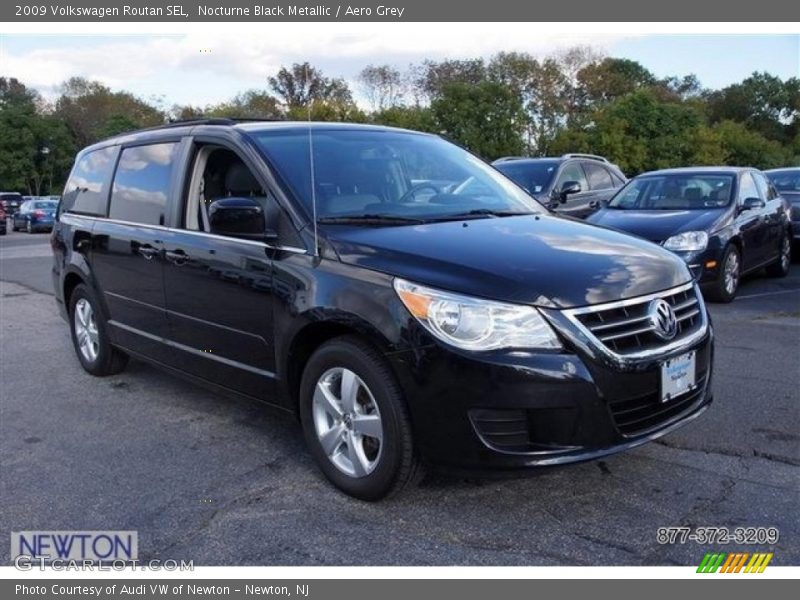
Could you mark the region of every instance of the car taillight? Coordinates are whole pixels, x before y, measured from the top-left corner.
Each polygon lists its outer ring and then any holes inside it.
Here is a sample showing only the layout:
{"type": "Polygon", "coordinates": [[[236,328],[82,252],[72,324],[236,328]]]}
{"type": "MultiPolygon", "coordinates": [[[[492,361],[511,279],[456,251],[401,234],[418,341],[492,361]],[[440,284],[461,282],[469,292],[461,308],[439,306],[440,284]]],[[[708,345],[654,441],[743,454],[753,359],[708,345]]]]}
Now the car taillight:
{"type": "Polygon", "coordinates": [[[44,217],[45,215],[45,214],[43,210],[35,210],[34,212],[33,210],[33,215],[38,218],[44,217]]]}

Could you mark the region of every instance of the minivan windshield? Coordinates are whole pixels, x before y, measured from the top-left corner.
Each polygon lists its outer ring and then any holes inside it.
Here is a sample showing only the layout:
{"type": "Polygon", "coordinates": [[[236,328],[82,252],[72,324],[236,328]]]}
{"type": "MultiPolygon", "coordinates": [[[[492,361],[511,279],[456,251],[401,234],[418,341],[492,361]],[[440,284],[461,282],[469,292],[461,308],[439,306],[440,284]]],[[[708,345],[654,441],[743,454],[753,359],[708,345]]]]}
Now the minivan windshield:
{"type": "Polygon", "coordinates": [[[252,132],[251,134],[283,181],[310,210],[315,196],[317,219],[323,222],[347,222],[360,220],[365,224],[392,224],[415,223],[456,218],[488,218],[498,216],[541,213],[545,210],[522,190],[481,160],[455,145],[435,136],[398,131],[310,127],[296,127],[252,132]],[[315,192],[312,196],[312,181],[315,192]]]}
{"type": "Polygon", "coordinates": [[[727,207],[731,202],[734,180],[734,176],[729,174],[681,173],[679,174],[645,175],[633,179],[610,200],[608,207],[616,209],[647,210],[689,210],[727,207]]]}

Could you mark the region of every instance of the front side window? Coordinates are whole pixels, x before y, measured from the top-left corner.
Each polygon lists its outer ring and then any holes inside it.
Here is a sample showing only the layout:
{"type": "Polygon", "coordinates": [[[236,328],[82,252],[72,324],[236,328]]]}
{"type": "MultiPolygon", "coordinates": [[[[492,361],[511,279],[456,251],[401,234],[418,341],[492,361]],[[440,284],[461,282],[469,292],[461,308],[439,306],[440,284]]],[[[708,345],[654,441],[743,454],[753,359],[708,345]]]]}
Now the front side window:
{"type": "Polygon", "coordinates": [[[172,172],[178,146],[177,142],[157,144],[125,148],[120,157],[112,188],[109,215],[112,219],[152,225],[162,224],[166,205],[170,192],[172,172]]]}
{"type": "Polygon", "coordinates": [[[759,191],[761,198],[768,201],[776,198],[777,194],[767,178],[763,173],[755,172],[752,174],[756,182],[756,185],[759,191]]]}
{"type": "Polygon", "coordinates": [[[751,174],[749,173],[744,173],[741,177],[739,195],[739,201],[742,202],[749,198],[760,198],[761,196],[757,186],[751,174]]]}
{"type": "Polygon", "coordinates": [[[581,191],[588,191],[589,185],[584,170],[578,162],[572,162],[565,166],[558,179],[555,189],[556,191],[560,191],[566,182],[577,182],[580,186],[581,191]]]}
{"type": "Polygon", "coordinates": [[[587,162],[588,163],[584,163],[584,169],[587,175],[589,189],[594,190],[602,190],[609,189],[614,187],[610,174],[605,168],[600,165],[587,162]]]}
{"type": "Polygon", "coordinates": [[[638,177],[628,182],[609,202],[608,207],[616,209],[651,210],[686,210],[728,207],[731,199],[734,177],[728,174],[680,174],[650,175],[638,177]]]}
{"type": "Polygon", "coordinates": [[[61,212],[67,211],[90,215],[104,216],[106,212],[106,206],[108,195],[108,188],[118,148],[113,146],[89,152],[83,155],[76,164],[65,187],[62,197],[61,212]]]}
{"type": "Polygon", "coordinates": [[[311,211],[315,199],[317,218],[378,216],[422,220],[439,220],[469,214],[499,213],[514,214],[530,214],[543,211],[524,191],[481,160],[455,145],[434,136],[403,132],[343,129],[299,128],[252,132],[253,137],[285,185],[311,211]]]}

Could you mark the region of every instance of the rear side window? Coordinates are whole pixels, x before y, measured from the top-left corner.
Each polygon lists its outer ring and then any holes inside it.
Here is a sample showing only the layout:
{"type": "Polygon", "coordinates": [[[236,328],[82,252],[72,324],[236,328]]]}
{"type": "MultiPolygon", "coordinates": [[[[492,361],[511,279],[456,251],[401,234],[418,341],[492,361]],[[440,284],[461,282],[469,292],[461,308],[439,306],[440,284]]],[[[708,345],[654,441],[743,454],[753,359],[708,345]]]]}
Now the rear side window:
{"type": "Polygon", "coordinates": [[[69,211],[84,214],[105,216],[108,193],[108,188],[118,148],[112,146],[87,153],[80,158],[73,169],[62,197],[61,212],[69,211]]]}
{"type": "Polygon", "coordinates": [[[170,193],[173,166],[175,161],[178,143],[164,143],[126,148],[122,151],[112,187],[109,218],[151,225],[163,224],[163,218],[168,197],[170,193]]]}
{"type": "Polygon", "coordinates": [[[584,163],[584,169],[586,173],[590,189],[595,190],[599,190],[613,188],[614,184],[608,171],[602,166],[586,162],[588,163],[584,163]]]}

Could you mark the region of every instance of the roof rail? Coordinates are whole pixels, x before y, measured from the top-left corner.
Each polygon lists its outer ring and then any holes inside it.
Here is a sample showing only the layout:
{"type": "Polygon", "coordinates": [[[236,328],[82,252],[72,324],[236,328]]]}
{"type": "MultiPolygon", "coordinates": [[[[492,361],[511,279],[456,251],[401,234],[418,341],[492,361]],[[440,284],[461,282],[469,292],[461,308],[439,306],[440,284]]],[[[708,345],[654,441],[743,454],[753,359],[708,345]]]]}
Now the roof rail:
{"type": "Polygon", "coordinates": [[[505,156],[497,159],[493,162],[501,162],[519,160],[524,160],[530,157],[518,156],[505,156]]]}
{"type": "Polygon", "coordinates": [[[582,153],[568,153],[562,155],[562,158],[580,158],[594,160],[610,164],[609,160],[602,156],[592,154],[582,153]]]}

